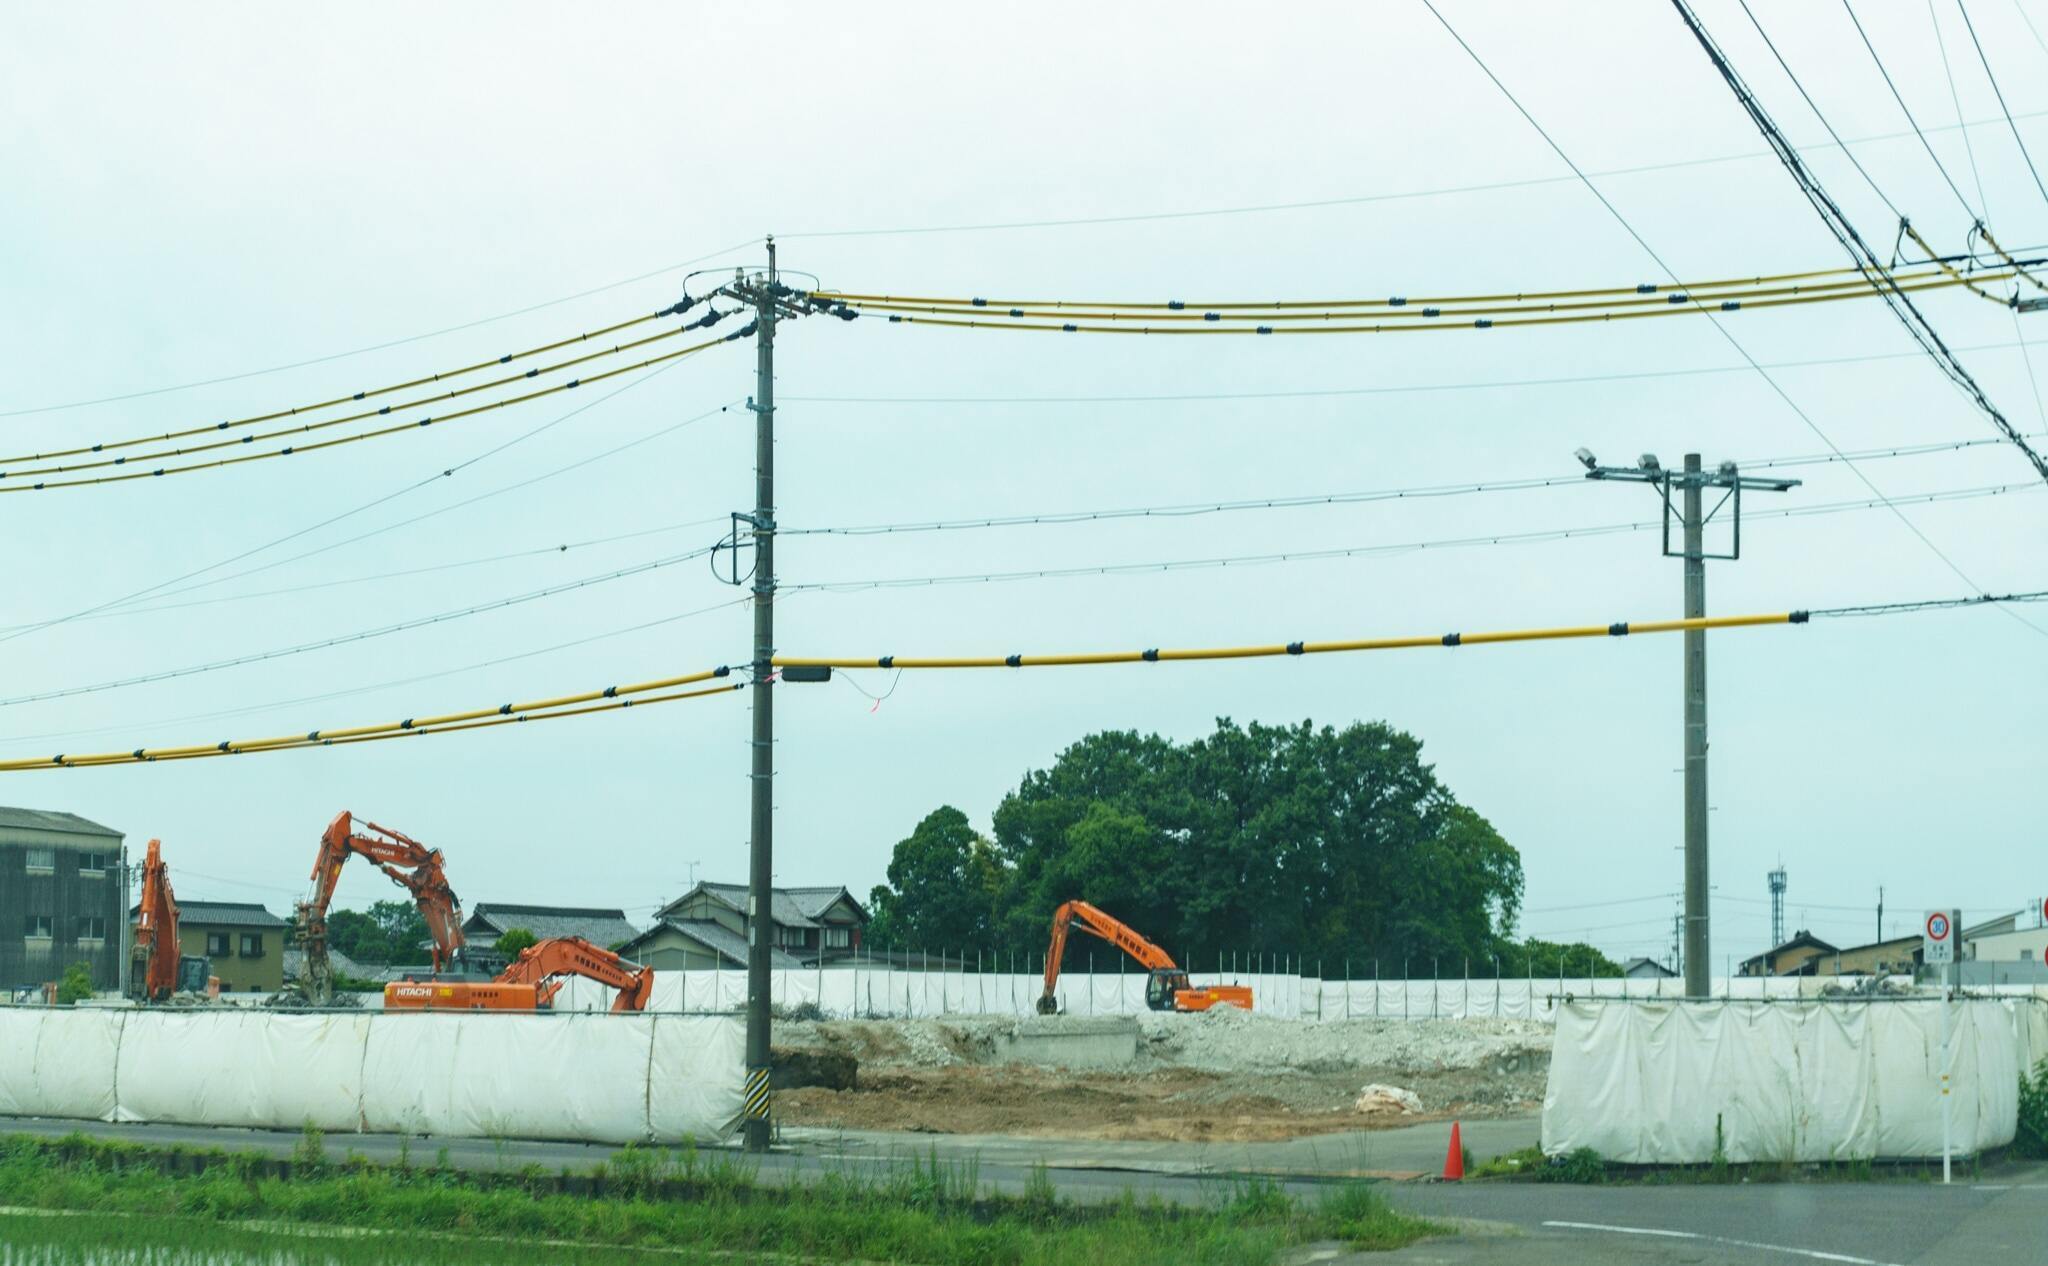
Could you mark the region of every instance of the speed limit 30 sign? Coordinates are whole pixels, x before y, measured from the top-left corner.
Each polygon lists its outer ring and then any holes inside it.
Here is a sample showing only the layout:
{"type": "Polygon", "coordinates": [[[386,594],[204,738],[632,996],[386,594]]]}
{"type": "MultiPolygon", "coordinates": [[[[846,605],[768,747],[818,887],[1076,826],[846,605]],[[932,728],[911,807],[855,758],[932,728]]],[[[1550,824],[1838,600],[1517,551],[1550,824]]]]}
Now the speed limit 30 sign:
{"type": "Polygon", "coordinates": [[[1923,961],[1927,964],[1947,964],[1956,961],[1955,945],[1959,933],[1960,913],[1953,910],[1935,910],[1926,912],[1923,922],[1923,961]]]}

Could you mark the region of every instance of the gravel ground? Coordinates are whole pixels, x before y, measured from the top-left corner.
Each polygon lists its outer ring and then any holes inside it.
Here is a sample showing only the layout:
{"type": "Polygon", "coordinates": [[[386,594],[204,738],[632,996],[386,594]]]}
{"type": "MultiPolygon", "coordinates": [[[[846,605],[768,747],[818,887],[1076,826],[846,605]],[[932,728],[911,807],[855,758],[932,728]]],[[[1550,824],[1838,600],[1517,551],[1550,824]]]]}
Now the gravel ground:
{"type": "Polygon", "coordinates": [[[1397,1125],[1452,1116],[1469,1118],[1526,1113],[1542,1098],[1551,1041],[1550,1026],[1514,1020],[1354,1021],[1318,1023],[1270,1018],[1225,1008],[1202,1014],[1155,1013],[1136,1018],[1137,1054],[1127,1070],[1076,1071],[999,1063],[996,1042],[1025,1025],[1038,1032],[1061,1027],[1064,1018],[953,1017],[944,1020],[787,1022],[776,1025],[776,1045],[844,1050],[860,1061],[858,1087],[848,1092],[812,1088],[778,1093],[778,1113],[795,1125],[1150,1139],[1269,1139],[1397,1125]],[[1377,1082],[1417,1094],[1423,1115],[1361,1114],[1354,1105],[1364,1087],[1377,1082]]]}

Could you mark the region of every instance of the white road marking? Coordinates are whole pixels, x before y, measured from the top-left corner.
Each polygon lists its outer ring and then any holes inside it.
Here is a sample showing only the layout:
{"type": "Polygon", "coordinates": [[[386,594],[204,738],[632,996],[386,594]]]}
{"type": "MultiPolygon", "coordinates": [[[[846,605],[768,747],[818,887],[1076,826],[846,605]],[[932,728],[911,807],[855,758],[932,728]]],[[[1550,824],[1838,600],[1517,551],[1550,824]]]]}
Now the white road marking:
{"type": "Polygon", "coordinates": [[[1778,1253],[1814,1260],[1843,1263],[1853,1266],[1899,1266],[1864,1257],[1777,1245],[1683,1231],[1554,1220],[1542,1222],[1543,1227],[1585,1230],[1716,1243],[1753,1250],[1778,1253]]]}

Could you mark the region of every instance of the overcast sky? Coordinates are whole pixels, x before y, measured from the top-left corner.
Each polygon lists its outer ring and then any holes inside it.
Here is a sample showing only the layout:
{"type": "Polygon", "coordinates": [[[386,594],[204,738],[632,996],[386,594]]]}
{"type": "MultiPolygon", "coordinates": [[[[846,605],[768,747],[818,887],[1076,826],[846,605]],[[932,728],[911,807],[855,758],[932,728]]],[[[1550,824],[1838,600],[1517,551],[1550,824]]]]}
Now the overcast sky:
{"type": "MultiPolygon", "coordinates": [[[[1420,4],[1047,8],[716,6],[11,7],[0,20],[1,445],[21,454],[261,413],[470,363],[668,305],[688,268],[376,352],[338,354],[488,318],[678,264],[754,265],[774,232],[785,264],[840,290],[1040,298],[1233,300],[1585,288],[1667,280],[1420,4]],[[325,363],[86,407],[30,411],[319,359],[325,363]],[[1319,208],[1163,218],[1154,215],[1321,201],[1319,208]],[[1089,218],[1108,223],[920,231],[1089,218]]],[[[1724,323],[1808,416],[1803,422],[1704,317],[1402,340],[1062,338],[813,319],[778,341],[780,519],[788,528],[1270,497],[1574,474],[1573,451],[1751,460],[1993,435],[1879,303],[1744,313],[1724,323]]],[[[752,496],[751,418],[752,345],[704,354],[500,452],[497,446],[594,399],[580,393],[394,439],[175,479],[2,497],[9,625],[62,617],[220,562],[424,481],[425,485],[200,578],[230,576],[664,434],[544,482],[254,574],[151,601],[170,609],[73,621],[0,642],[0,695],[14,696],[266,651],[483,602],[709,545],[752,496]],[[318,585],[652,530],[659,533],[394,579],[318,585]]],[[[1384,720],[1419,735],[1440,777],[1522,851],[1531,932],[1589,938],[1618,954],[1665,952],[1680,871],[1680,640],[1650,638],[1219,664],[888,677],[778,692],[778,880],[867,890],[920,816],[951,802],[984,827],[1003,792],[1088,731],[1128,727],[1192,740],[1214,723],[1384,720]]],[[[1880,885],[1890,932],[1934,904],[1991,914],[2046,891],[2040,820],[2048,607],[1942,613],[1719,633],[1710,638],[1715,964],[1763,949],[1767,869],[1790,871],[1789,921],[1844,945],[1870,939],[1880,885]]],[[[696,877],[745,882],[748,712],[738,696],[572,721],[310,752],[0,777],[0,802],[76,812],[165,846],[180,895],[291,905],[326,820],[344,807],[444,848],[463,899],[620,905],[640,920],[696,877]]],[[[1681,568],[1642,533],[1224,569],[786,596],[777,641],[790,654],[982,653],[1237,644],[1677,616],[1681,568]]],[[[750,618],[740,605],[490,667],[480,664],[732,601],[701,559],[429,628],[175,680],[0,708],[0,755],[93,751],[339,727],[644,679],[746,658],[750,618]]],[[[1839,267],[1846,260],[1671,10],[1658,4],[1449,4],[1443,12],[1581,168],[1598,187],[1682,279],[1839,267]]],[[[784,540],[779,570],[793,584],[1193,559],[1481,536],[1655,519],[1648,489],[1576,484],[1443,499],[942,534],[784,540]]],[[[1863,3],[1858,13],[1947,169],[2008,247],[2048,243],[2048,214],[1951,2],[1936,6],[1967,134],[1925,9],[1863,3]]],[[[1709,564],[1709,610],[1726,613],[1963,595],[1971,585],[1883,509],[1746,523],[1740,562],[1709,564]]],[[[1842,135],[1886,194],[1943,250],[1962,250],[1970,224],[1838,8],[1763,4],[1763,24],[1842,135]]],[[[1909,519],[1982,590],[2041,589],[2048,500],[2009,446],[1861,463],[1888,496],[2014,484],[2014,494],[1907,508],[1909,519]]],[[[1951,289],[1923,305],[1996,402],[2028,432],[2048,429],[2018,341],[2039,323],[1951,289]]],[[[2048,161],[2048,51],[2007,0],[1969,9],[2027,145],[2048,161]]],[[[1707,0],[1700,14],[1797,145],[1827,138],[1736,5],[1707,0]]],[[[1810,163],[1878,251],[1889,252],[1896,224],[1838,150],[1813,148],[1810,163]]],[[[1870,497],[1853,472],[1810,466],[1797,492],[1745,500],[1756,512],[1870,497]]],[[[398,895],[366,867],[341,883],[347,905],[398,895]]]]}

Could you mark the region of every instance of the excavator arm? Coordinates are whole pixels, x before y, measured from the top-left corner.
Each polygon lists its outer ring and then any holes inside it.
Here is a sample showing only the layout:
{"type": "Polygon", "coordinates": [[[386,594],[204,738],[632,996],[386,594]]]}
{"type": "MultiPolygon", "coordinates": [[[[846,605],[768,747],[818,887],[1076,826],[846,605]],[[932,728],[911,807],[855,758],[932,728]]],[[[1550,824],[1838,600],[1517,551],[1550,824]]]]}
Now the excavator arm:
{"type": "Polygon", "coordinates": [[[1046,955],[1044,987],[1037,1009],[1044,1015],[1057,1011],[1056,987],[1068,933],[1071,925],[1078,920],[1082,929],[1115,946],[1154,972],[1176,970],[1176,964],[1170,955],[1106,912],[1083,901],[1073,900],[1059,906],[1053,917],[1050,944],[1046,955]]]}
{"type": "Polygon", "coordinates": [[[612,1012],[637,1012],[645,1009],[652,995],[654,970],[628,962],[616,954],[578,936],[542,940],[525,949],[496,979],[496,984],[523,984],[535,986],[537,1007],[546,1006],[565,984],[562,977],[573,975],[592,980],[617,990],[612,1012]]]}
{"type": "Polygon", "coordinates": [[[459,957],[465,945],[459,901],[446,879],[443,854],[400,833],[364,820],[358,833],[352,813],[343,810],[324,831],[312,873],[313,891],[310,900],[298,904],[295,914],[297,938],[306,955],[309,994],[316,1005],[325,1005],[332,997],[332,975],[327,950],[327,913],[344,863],[353,855],[362,855],[410,893],[425,922],[433,942],[432,963],[437,975],[459,957]]]}
{"type": "Polygon", "coordinates": [[[147,1002],[155,1003],[167,1000],[177,988],[180,959],[178,936],[178,910],[161,853],[160,841],[152,838],[148,843],[140,881],[139,903],[134,932],[134,957],[142,962],[141,997],[147,1002]]]}

